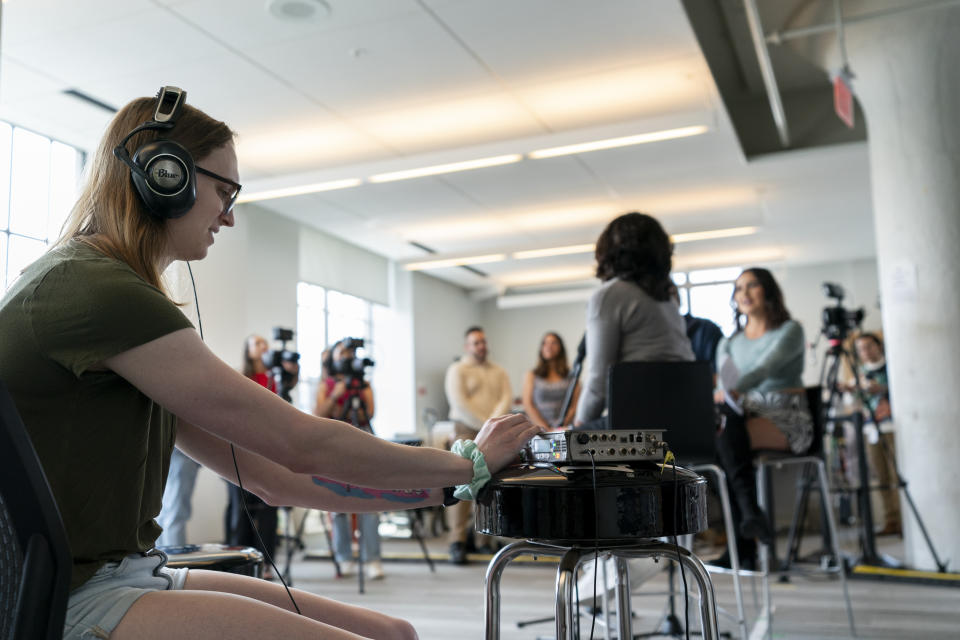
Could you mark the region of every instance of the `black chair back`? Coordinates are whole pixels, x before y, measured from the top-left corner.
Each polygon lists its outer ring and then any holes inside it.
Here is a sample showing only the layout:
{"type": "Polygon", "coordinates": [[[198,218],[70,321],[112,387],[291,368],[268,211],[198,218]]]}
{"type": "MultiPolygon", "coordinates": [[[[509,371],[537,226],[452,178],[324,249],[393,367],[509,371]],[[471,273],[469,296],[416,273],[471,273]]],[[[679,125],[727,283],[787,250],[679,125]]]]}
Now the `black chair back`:
{"type": "Polygon", "coordinates": [[[5,385],[0,381],[0,637],[4,640],[53,640],[62,638],[72,566],[72,561],[64,526],[48,483],[28,435],[5,385]]]}
{"type": "Polygon", "coordinates": [[[608,421],[611,429],[667,429],[664,438],[677,458],[678,464],[685,465],[714,462],[716,422],[712,396],[713,378],[710,362],[623,362],[611,366],[608,377],[608,421]]]}

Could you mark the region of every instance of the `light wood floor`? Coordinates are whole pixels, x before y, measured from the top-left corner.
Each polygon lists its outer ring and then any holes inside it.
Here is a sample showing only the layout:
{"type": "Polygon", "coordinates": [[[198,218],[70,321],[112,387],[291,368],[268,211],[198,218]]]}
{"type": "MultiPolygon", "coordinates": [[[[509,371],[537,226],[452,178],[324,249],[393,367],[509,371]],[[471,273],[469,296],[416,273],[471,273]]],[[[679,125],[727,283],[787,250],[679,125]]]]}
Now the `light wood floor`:
{"type": "MultiPolygon", "coordinates": [[[[306,560],[295,560],[292,570],[295,586],[349,603],[358,604],[411,620],[424,640],[464,640],[484,637],[483,586],[485,563],[477,562],[459,568],[444,561],[436,562],[437,573],[431,573],[423,560],[385,561],[386,579],[366,583],[366,593],[358,594],[356,577],[337,579],[330,559],[306,560]]],[[[960,588],[861,580],[848,581],[860,639],[960,639],[960,588]]],[[[774,637],[780,639],[810,639],[850,637],[840,582],[822,577],[794,577],[789,584],[773,584],[774,637]]],[[[525,619],[552,616],[555,563],[512,564],[505,570],[501,586],[501,640],[530,640],[553,637],[553,621],[518,630],[516,622],[525,619]]],[[[632,598],[634,634],[657,629],[666,604],[666,572],[647,582],[632,598]]],[[[713,582],[719,606],[735,612],[732,578],[715,574],[713,582]]],[[[409,555],[417,558],[420,550],[412,541],[384,539],[384,557],[409,555]]],[[[743,588],[749,623],[758,614],[749,580],[743,588]]],[[[697,603],[691,599],[691,630],[699,629],[697,603]]],[[[430,540],[429,545],[439,558],[446,549],[441,540],[430,540]]],[[[733,622],[720,616],[721,631],[737,631],[733,622]]],[[[581,638],[589,638],[589,618],[584,617],[581,638]]],[[[605,638],[603,628],[598,624],[594,638],[605,638]]],[[[882,550],[897,556],[896,548],[887,547],[882,550]]],[[[702,557],[713,557],[710,553],[698,550],[702,557]]],[[[758,580],[755,594],[760,597],[758,580]]]]}

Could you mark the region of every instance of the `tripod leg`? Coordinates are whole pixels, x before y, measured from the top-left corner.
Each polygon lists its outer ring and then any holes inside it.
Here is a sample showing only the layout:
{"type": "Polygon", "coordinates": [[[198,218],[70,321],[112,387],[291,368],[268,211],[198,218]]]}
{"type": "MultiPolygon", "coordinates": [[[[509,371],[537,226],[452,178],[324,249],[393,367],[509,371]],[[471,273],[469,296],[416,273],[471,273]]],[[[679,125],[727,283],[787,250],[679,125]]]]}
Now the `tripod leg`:
{"type": "Polygon", "coordinates": [[[424,559],[432,573],[436,572],[435,566],[430,556],[423,537],[420,530],[422,526],[422,513],[418,511],[412,511],[407,513],[409,514],[412,536],[416,539],[423,553],[424,559]]]}
{"type": "Polygon", "coordinates": [[[343,576],[340,565],[336,558],[331,532],[332,525],[330,513],[325,511],[321,512],[325,537],[335,571],[335,574],[338,578],[343,576]]]}
{"type": "Polygon", "coordinates": [[[284,515],[284,531],[285,557],[286,559],[283,574],[288,587],[293,585],[291,568],[294,548],[294,541],[291,536],[291,530],[292,508],[288,507],[283,507],[284,515]]]}
{"type": "Polygon", "coordinates": [[[788,571],[794,561],[798,560],[800,544],[802,540],[803,528],[806,518],[807,503],[813,480],[811,473],[810,465],[804,465],[801,480],[801,486],[797,493],[791,525],[788,537],[786,557],[781,565],[781,571],[788,571]]]}

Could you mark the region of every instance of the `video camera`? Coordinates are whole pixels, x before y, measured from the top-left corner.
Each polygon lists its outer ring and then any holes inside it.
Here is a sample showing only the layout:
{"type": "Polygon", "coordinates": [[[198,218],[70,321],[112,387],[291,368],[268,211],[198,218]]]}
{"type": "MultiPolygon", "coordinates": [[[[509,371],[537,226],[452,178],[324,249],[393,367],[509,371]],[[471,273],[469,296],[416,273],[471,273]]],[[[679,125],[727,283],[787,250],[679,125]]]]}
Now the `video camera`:
{"type": "Polygon", "coordinates": [[[822,290],[825,296],[836,300],[836,306],[824,308],[822,312],[822,332],[832,344],[842,342],[847,336],[850,331],[859,327],[865,316],[864,308],[849,310],[841,305],[846,292],[840,284],[825,282],[822,286],[822,290]]]}
{"type": "MultiPolygon", "coordinates": [[[[367,367],[375,366],[375,362],[371,359],[366,357],[360,358],[355,356],[355,358],[344,360],[332,360],[331,367],[332,373],[338,375],[343,375],[347,380],[347,384],[348,388],[362,387],[366,385],[364,381],[364,374],[367,367]]],[[[361,338],[351,338],[347,337],[341,343],[341,350],[356,350],[365,347],[365,340],[361,338]]]]}
{"type": "Polygon", "coordinates": [[[267,351],[262,358],[265,366],[272,372],[277,384],[277,393],[287,401],[291,401],[290,391],[294,385],[296,374],[290,372],[282,364],[287,363],[298,364],[301,354],[287,349],[286,342],[293,340],[294,330],[275,326],[273,330],[273,340],[281,342],[281,348],[267,351]]]}

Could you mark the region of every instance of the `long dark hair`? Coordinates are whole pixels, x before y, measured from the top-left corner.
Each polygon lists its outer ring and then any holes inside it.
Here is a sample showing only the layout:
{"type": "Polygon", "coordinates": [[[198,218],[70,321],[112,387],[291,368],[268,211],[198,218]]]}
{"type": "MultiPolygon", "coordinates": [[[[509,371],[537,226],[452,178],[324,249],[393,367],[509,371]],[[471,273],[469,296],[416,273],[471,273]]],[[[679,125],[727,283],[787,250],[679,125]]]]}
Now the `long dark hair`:
{"type": "MultiPolygon", "coordinates": [[[[782,291],[770,271],[760,267],[751,267],[744,270],[738,277],[750,272],[755,277],[762,287],[764,292],[764,306],[766,321],[768,329],[776,329],[792,317],[785,305],[782,291]]],[[[731,299],[733,309],[736,331],[740,332],[743,328],[741,321],[744,314],[739,312],[733,295],[731,299]]]]}
{"type": "Polygon", "coordinates": [[[609,223],[597,240],[595,252],[597,263],[596,275],[603,281],[616,277],[635,283],[656,301],[666,301],[670,299],[672,245],[668,236],[658,221],[651,216],[637,212],[631,212],[620,216],[609,223]]]}
{"type": "Polygon", "coordinates": [[[561,337],[555,332],[548,332],[542,337],[537,357],[538,362],[533,372],[536,377],[545,378],[549,375],[551,362],[560,376],[566,377],[569,372],[569,366],[564,343],[561,337]],[[542,351],[543,344],[548,336],[553,336],[557,341],[559,345],[559,351],[555,357],[548,361],[543,358],[542,351]]]}

